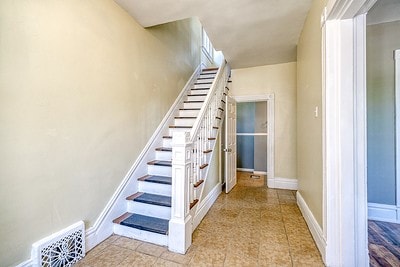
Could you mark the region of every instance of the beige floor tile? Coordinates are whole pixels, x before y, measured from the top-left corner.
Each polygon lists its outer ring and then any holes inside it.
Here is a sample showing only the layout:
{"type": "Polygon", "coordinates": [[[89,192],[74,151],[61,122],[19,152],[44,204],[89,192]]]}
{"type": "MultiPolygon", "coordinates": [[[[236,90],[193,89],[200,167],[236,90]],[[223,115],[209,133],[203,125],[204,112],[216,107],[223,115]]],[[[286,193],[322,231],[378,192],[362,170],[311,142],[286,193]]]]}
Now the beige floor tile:
{"type": "Polygon", "coordinates": [[[156,262],[153,266],[162,267],[177,267],[184,266],[184,265],[174,262],[170,261],[160,258],[158,258],[156,262]]]}
{"type": "Polygon", "coordinates": [[[257,258],[249,257],[234,253],[227,253],[226,258],[224,262],[224,266],[229,267],[233,266],[244,267],[252,267],[257,266],[258,262],[258,260],[257,258]]]}
{"type": "Polygon", "coordinates": [[[193,244],[184,255],[182,254],[175,253],[168,251],[164,252],[160,257],[160,258],[177,263],[186,265],[190,263],[190,261],[193,257],[195,253],[196,248],[193,244]]]}
{"type": "Polygon", "coordinates": [[[99,267],[108,266],[120,266],[121,262],[125,260],[133,251],[120,247],[113,245],[109,245],[103,252],[96,255],[87,262],[87,266],[99,267]]]}
{"type": "Polygon", "coordinates": [[[203,248],[197,248],[195,254],[191,260],[189,264],[189,266],[223,266],[225,260],[226,252],[224,251],[220,251],[212,249],[210,249],[202,247],[203,248]]]}
{"type": "Polygon", "coordinates": [[[113,243],[113,245],[119,246],[127,249],[136,250],[139,245],[143,244],[143,242],[141,241],[130,238],[124,237],[120,237],[120,238],[115,240],[113,243]]]}
{"type": "Polygon", "coordinates": [[[292,260],[289,251],[282,251],[272,250],[274,251],[269,250],[268,251],[264,251],[259,255],[258,262],[259,266],[292,266],[292,260]]]}
{"type": "Polygon", "coordinates": [[[145,243],[145,242],[143,243],[137,247],[136,251],[139,252],[149,255],[153,256],[158,257],[167,250],[167,247],[156,245],[149,243],[145,243]]]}
{"type": "Polygon", "coordinates": [[[142,253],[137,252],[133,251],[125,260],[118,265],[116,265],[114,266],[123,267],[142,266],[154,266],[157,260],[157,257],[156,257],[142,253]]]}

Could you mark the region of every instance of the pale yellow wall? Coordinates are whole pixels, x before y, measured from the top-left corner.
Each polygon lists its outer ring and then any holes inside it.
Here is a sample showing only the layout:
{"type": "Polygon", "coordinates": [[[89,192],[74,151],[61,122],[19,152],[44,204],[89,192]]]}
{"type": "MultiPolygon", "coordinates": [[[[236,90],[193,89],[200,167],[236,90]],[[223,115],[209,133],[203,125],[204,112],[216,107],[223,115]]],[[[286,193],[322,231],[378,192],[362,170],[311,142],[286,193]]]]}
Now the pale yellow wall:
{"type": "Polygon", "coordinates": [[[216,142],[210,163],[207,178],[205,182],[201,201],[211,192],[220,181],[220,161],[219,157],[220,151],[220,138],[221,130],[217,138],[215,142],[216,142]]]}
{"type": "Polygon", "coordinates": [[[201,26],[197,20],[191,19],[145,30],[112,0],[82,0],[26,1],[2,0],[0,4],[0,194],[0,266],[14,265],[28,259],[32,243],[79,220],[84,220],[87,228],[92,225],[143,148],[195,68],[200,62],[201,26]]]}
{"type": "Polygon", "coordinates": [[[321,34],[320,19],[324,5],[328,1],[314,0],[310,11],[308,15],[299,40],[297,51],[297,172],[299,187],[299,191],[319,224],[322,228],[323,181],[322,140],[322,81],[321,34]],[[319,107],[319,115],[316,119],[314,115],[315,107],[319,107]]]}
{"type": "Polygon", "coordinates": [[[234,96],[259,95],[265,95],[273,93],[275,96],[275,177],[288,178],[297,178],[296,173],[296,61],[288,63],[232,70],[232,87],[231,94],[234,96]]]}

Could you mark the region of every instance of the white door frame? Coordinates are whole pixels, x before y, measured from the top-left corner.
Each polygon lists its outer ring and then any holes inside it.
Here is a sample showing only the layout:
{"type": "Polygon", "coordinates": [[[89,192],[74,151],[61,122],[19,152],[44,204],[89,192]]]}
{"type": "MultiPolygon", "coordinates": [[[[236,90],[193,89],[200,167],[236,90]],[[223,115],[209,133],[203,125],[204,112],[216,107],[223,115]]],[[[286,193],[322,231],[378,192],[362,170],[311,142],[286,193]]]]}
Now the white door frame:
{"type": "Polygon", "coordinates": [[[365,68],[366,40],[365,35],[366,29],[365,14],[377,0],[328,0],[328,4],[321,21],[324,35],[322,48],[324,65],[323,71],[325,112],[324,117],[323,154],[324,155],[323,230],[326,243],[326,253],[324,259],[327,266],[369,266],[368,248],[367,215],[366,150],[366,72],[365,68]]]}
{"type": "Polygon", "coordinates": [[[233,96],[237,103],[244,102],[256,102],[267,101],[267,118],[268,122],[267,129],[268,134],[267,145],[267,186],[271,188],[275,188],[275,178],[274,171],[275,167],[274,162],[275,155],[274,144],[275,123],[274,106],[274,94],[265,94],[261,95],[255,95],[237,96],[233,96]]]}
{"type": "Polygon", "coordinates": [[[395,68],[395,120],[396,127],[395,131],[396,141],[396,198],[396,218],[397,222],[400,222],[400,49],[394,50],[395,68]]]}

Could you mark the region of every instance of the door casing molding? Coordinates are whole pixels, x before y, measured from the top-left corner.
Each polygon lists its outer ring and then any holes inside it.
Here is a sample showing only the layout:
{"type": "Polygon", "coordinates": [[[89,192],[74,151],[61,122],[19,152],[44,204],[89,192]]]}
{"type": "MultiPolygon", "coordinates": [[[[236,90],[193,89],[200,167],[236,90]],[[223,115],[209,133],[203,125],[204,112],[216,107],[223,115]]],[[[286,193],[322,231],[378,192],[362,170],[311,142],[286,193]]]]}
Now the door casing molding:
{"type": "Polygon", "coordinates": [[[238,102],[256,102],[267,101],[267,114],[268,126],[267,133],[268,131],[267,150],[267,183],[268,187],[274,188],[275,184],[275,164],[274,166],[275,158],[275,151],[274,147],[275,139],[274,135],[275,131],[275,103],[275,98],[274,94],[264,94],[260,95],[235,96],[232,97],[238,102]]]}

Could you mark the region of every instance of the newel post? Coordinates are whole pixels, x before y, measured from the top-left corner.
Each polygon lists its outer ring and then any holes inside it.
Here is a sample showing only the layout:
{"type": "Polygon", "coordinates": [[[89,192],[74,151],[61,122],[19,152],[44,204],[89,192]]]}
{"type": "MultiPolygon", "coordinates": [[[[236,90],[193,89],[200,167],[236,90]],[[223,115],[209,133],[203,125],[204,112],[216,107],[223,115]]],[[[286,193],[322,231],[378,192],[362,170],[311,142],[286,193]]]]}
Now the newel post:
{"type": "Polygon", "coordinates": [[[192,145],[190,142],[190,133],[186,132],[174,132],[172,142],[172,191],[171,218],[169,224],[169,230],[168,247],[170,251],[185,254],[185,253],[191,244],[192,240],[192,218],[190,214],[189,198],[190,182],[190,171],[192,151],[192,145]]]}

